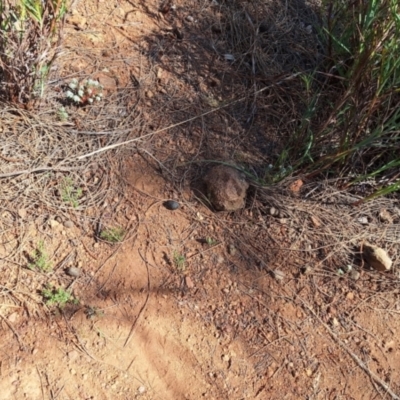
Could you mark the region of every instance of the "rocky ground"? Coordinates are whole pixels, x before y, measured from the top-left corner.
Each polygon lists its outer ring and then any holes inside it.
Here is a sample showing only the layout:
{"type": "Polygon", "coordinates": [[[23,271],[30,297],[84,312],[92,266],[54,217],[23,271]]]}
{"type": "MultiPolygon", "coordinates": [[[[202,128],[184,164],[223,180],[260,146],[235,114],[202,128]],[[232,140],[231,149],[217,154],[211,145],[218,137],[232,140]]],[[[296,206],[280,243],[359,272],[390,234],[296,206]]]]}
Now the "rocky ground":
{"type": "MultiPolygon", "coordinates": [[[[70,135],[97,133],[93,140],[102,148],[118,143],[114,150],[99,152],[79,178],[85,183],[84,195],[100,185],[103,191],[86,207],[55,207],[48,196],[37,207],[25,200],[2,205],[1,294],[0,399],[232,399],[363,399],[400,397],[399,276],[397,268],[400,214],[398,200],[382,200],[354,209],[355,195],[340,193],[335,185],[290,180],[270,192],[253,180],[285,139],[273,126],[282,117],[269,112],[269,91],[254,112],[252,98],[236,104],[234,100],[247,92],[240,67],[232,62],[230,45],[222,34],[226,21],[225,9],[214,2],[181,1],[165,2],[97,1],[75,2],[66,24],[64,45],[49,85],[49,101],[38,114],[54,106],[72,77],[98,79],[105,89],[101,112],[65,105],[70,117],[56,129],[70,129],[70,135]],[[223,172],[211,172],[215,162],[239,165],[253,163],[223,194],[233,193],[233,200],[223,206],[218,199],[213,206],[206,202],[204,184],[223,172]],[[358,247],[368,239],[386,250],[393,264],[389,270],[369,266],[358,247]],[[45,302],[43,287],[61,287],[74,295],[62,309],[45,302]],[[123,227],[123,236],[115,243],[100,234],[108,227],[123,227]],[[40,270],[35,252],[42,242],[51,270],[40,270]],[[18,242],[17,251],[10,251],[13,242],[18,242]],[[108,132],[119,134],[117,143],[108,132]]],[[[308,35],[314,15],[309,7],[293,23],[291,34],[308,35]]],[[[58,175],[43,188],[57,196],[58,175]]],[[[280,22],[276,7],[271,5],[267,21],[280,22]]],[[[278,53],[288,62],[300,62],[290,51],[278,53]]],[[[16,166],[5,159],[3,170],[9,172],[16,166]]],[[[304,54],[301,62],[311,62],[304,54]]],[[[258,82],[260,89],[269,83],[258,82]]]]}

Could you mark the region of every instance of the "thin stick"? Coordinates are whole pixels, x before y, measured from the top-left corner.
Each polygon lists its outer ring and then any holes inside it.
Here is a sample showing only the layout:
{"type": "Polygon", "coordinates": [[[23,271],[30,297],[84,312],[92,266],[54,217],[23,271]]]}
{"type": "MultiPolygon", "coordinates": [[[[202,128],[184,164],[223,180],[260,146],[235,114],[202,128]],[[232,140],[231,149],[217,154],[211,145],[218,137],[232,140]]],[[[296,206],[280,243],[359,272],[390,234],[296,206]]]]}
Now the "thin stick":
{"type": "Polygon", "coordinates": [[[144,311],[147,305],[149,299],[150,291],[150,278],[148,264],[147,260],[145,260],[140,251],[139,249],[139,254],[142,259],[145,263],[147,272],[147,293],[145,301],[142,306],[136,318],[131,327],[130,331],[126,340],[123,346],[124,348],[127,345],[133,333],[135,327],[141,315],[144,311]]]}
{"type": "Polygon", "coordinates": [[[70,172],[74,170],[78,170],[80,168],[65,167],[67,168],[53,167],[46,167],[42,166],[44,167],[33,168],[33,169],[20,170],[8,173],[0,174],[0,179],[15,176],[26,174],[31,174],[39,172],[51,171],[64,172],[70,172]]]}
{"type": "Polygon", "coordinates": [[[40,380],[41,390],[43,400],[45,400],[43,385],[42,378],[39,370],[37,366],[35,366],[40,380]]]}

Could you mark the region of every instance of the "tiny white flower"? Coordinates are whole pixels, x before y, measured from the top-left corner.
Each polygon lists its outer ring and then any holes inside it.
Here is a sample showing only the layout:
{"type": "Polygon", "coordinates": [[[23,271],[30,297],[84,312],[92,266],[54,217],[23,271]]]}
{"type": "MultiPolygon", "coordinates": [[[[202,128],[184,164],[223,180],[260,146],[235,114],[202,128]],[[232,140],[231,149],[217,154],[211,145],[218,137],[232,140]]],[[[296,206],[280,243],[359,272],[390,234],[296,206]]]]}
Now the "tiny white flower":
{"type": "Polygon", "coordinates": [[[88,88],[87,90],[87,94],[90,95],[93,93],[92,89],[88,88]]]}
{"type": "Polygon", "coordinates": [[[73,98],[74,97],[74,93],[72,91],[68,90],[66,93],[66,97],[69,98],[73,98]]]}
{"type": "Polygon", "coordinates": [[[91,105],[93,102],[93,98],[89,98],[88,101],[91,105]]]}
{"type": "Polygon", "coordinates": [[[77,93],[79,97],[82,97],[84,93],[84,92],[81,88],[80,91],[79,89],[77,93]]]}
{"type": "Polygon", "coordinates": [[[74,82],[70,82],[72,83],[69,83],[68,87],[73,90],[76,89],[77,85],[78,84],[74,82]]]}
{"type": "Polygon", "coordinates": [[[97,96],[95,98],[96,101],[100,101],[101,99],[101,97],[97,96]]]}
{"type": "Polygon", "coordinates": [[[99,93],[98,95],[101,99],[103,97],[103,93],[99,93]]]}
{"type": "Polygon", "coordinates": [[[73,98],[74,101],[77,102],[81,102],[81,98],[77,95],[74,95],[73,98]]]}

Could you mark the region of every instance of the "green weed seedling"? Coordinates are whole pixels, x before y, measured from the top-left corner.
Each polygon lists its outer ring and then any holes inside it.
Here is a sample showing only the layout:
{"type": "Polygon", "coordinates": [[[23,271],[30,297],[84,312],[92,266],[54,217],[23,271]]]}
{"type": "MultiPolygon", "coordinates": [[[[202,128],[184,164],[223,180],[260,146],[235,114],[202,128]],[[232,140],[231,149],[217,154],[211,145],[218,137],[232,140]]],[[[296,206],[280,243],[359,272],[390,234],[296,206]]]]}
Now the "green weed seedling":
{"type": "Polygon", "coordinates": [[[209,247],[216,245],[217,241],[211,237],[206,237],[206,239],[205,239],[208,246],[211,246],[209,247]]]}
{"type": "Polygon", "coordinates": [[[69,115],[66,110],[65,107],[61,106],[57,111],[57,118],[62,122],[68,121],[69,115]]]}
{"type": "Polygon", "coordinates": [[[176,251],[174,251],[173,256],[173,260],[174,264],[178,271],[182,272],[185,271],[186,267],[186,260],[185,256],[181,254],[176,251]]]}
{"type": "Polygon", "coordinates": [[[79,200],[82,196],[82,189],[80,188],[76,188],[73,181],[70,177],[66,177],[63,181],[61,185],[61,197],[64,202],[70,204],[73,208],[77,208],[79,204],[79,200]]]}
{"type": "Polygon", "coordinates": [[[74,298],[74,296],[63,288],[57,288],[49,286],[43,289],[41,293],[44,299],[45,299],[46,305],[51,306],[57,306],[62,308],[68,303],[72,303],[77,304],[79,299],[74,298]]]}
{"type": "Polygon", "coordinates": [[[44,243],[45,242],[41,241],[38,244],[37,248],[32,256],[32,260],[33,262],[29,264],[29,269],[34,270],[39,270],[39,271],[44,273],[48,272],[52,270],[52,265],[49,259],[49,257],[45,250],[44,243]]]}
{"type": "Polygon", "coordinates": [[[108,242],[113,243],[117,243],[122,242],[125,236],[125,231],[123,228],[119,227],[115,227],[113,228],[108,228],[103,230],[100,234],[100,238],[108,242]]]}

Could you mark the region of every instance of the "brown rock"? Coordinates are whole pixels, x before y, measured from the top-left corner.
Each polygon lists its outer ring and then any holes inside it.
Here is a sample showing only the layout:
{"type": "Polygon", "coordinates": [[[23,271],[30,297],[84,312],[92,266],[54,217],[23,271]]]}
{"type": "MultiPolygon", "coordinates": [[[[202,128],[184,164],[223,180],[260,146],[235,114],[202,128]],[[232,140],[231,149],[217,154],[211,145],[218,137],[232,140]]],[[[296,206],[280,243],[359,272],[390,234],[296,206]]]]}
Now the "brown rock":
{"type": "Polygon", "coordinates": [[[194,288],[194,284],[191,278],[189,277],[191,276],[186,276],[185,279],[186,286],[190,289],[194,288]]]}
{"type": "Polygon", "coordinates": [[[212,204],[217,211],[234,211],[243,208],[245,204],[246,193],[249,186],[245,179],[245,175],[234,168],[223,165],[215,166],[206,174],[204,181],[207,187],[207,195],[212,204]]]}
{"type": "Polygon", "coordinates": [[[117,88],[117,84],[115,79],[106,73],[102,72],[101,72],[94,76],[98,80],[105,90],[116,90],[117,88]]]}
{"type": "Polygon", "coordinates": [[[321,221],[316,217],[312,215],[311,218],[311,220],[315,228],[319,228],[321,225],[321,221]]]}
{"type": "Polygon", "coordinates": [[[392,261],[385,250],[381,248],[374,245],[368,243],[364,243],[362,247],[363,251],[363,256],[365,260],[370,266],[379,271],[386,271],[390,270],[392,265],[392,261]]]}
{"type": "Polygon", "coordinates": [[[298,195],[304,183],[303,182],[301,179],[298,179],[289,186],[289,190],[295,195],[298,195]]]}

